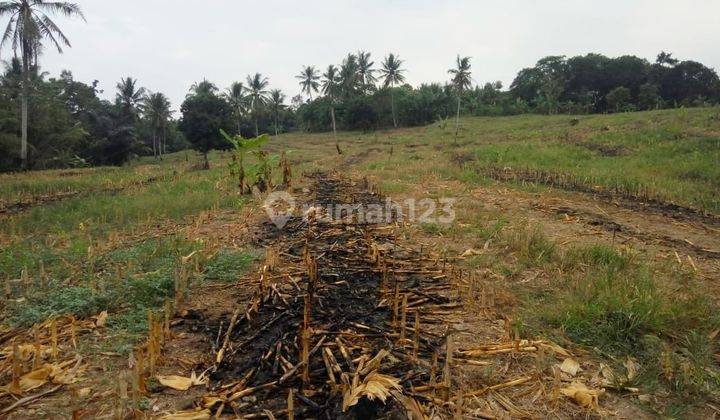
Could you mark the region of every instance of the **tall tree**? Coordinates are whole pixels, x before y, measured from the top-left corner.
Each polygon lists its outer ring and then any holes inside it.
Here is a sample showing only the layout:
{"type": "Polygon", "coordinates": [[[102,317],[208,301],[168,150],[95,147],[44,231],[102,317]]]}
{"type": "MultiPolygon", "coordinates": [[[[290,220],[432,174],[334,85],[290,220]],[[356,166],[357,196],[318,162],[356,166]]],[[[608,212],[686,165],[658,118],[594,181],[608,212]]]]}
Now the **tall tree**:
{"type": "Polygon", "coordinates": [[[338,154],[342,154],[337,137],[336,131],[335,108],[335,102],[340,90],[338,68],[333,65],[329,65],[326,71],[323,75],[322,86],[322,93],[330,100],[330,109],[334,140],[338,154]]]}
{"type": "Polygon", "coordinates": [[[129,142],[134,145],[138,143],[137,134],[137,128],[139,119],[138,110],[145,96],[145,89],[138,86],[137,80],[130,77],[126,77],[116,84],[116,108],[118,108],[117,117],[117,123],[124,133],[118,140],[129,142]]]}
{"type": "Polygon", "coordinates": [[[168,121],[172,114],[170,100],[162,93],[153,93],[151,92],[143,99],[142,110],[148,120],[149,118],[152,129],[153,149],[153,154],[156,159],[161,158],[166,152],[166,134],[168,121]]]}
{"type": "Polygon", "coordinates": [[[138,107],[144,99],[145,95],[145,88],[137,86],[137,80],[130,77],[126,77],[116,84],[117,93],[116,94],[116,103],[118,103],[125,114],[126,115],[134,119],[137,115],[137,109],[138,107]]]}
{"type": "Polygon", "coordinates": [[[363,92],[367,93],[371,91],[375,88],[375,83],[377,82],[377,78],[373,74],[376,70],[373,69],[374,61],[371,61],[371,53],[363,51],[359,51],[357,55],[358,71],[362,85],[363,92]]]}
{"type": "Polygon", "coordinates": [[[397,56],[391,53],[384,59],[380,72],[384,88],[390,87],[391,99],[391,107],[394,127],[397,128],[397,119],[396,115],[393,90],[396,84],[404,82],[405,78],[403,74],[405,70],[402,67],[403,61],[397,56]]]}
{"type": "Polygon", "coordinates": [[[314,66],[304,66],[300,74],[295,77],[301,82],[298,83],[302,86],[301,92],[305,93],[309,95],[310,101],[312,101],[312,92],[318,92],[320,76],[314,66]]]}
{"type": "Polygon", "coordinates": [[[251,110],[254,118],[256,138],[259,134],[257,111],[258,106],[263,105],[267,99],[267,91],[265,90],[269,84],[268,78],[263,77],[260,73],[256,73],[252,76],[247,76],[247,89],[249,93],[251,110]]]}
{"type": "Polygon", "coordinates": [[[71,47],[70,41],[48,14],[60,14],[69,17],[79,17],[85,19],[80,8],[77,4],[66,2],[45,2],[41,0],[13,0],[0,2],[0,17],[10,15],[10,19],[0,43],[0,47],[10,42],[16,57],[19,48],[22,62],[21,149],[20,155],[23,169],[27,169],[28,115],[28,104],[30,88],[30,68],[32,63],[37,64],[37,60],[42,48],[42,43],[45,38],[49,39],[52,45],[57,48],[59,53],[63,52],[62,46],[71,47]]]}
{"type": "Polygon", "coordinates": [[[225,91],[225,96],[233,109],[233,112],[237,125],[238,134],[240,134],[242,123],[242,119],[248,104],[248,98],[246,94],[246,89],[242,82],[233,82],[230,87],[225,91]]]}
{"type": "Polygon", "coordinates": [[[286,96],[278,89],[274,89],[270,91],[269,101],[269,107],[272,112],[274,116],[275,135],[278,136],[278,126],[279,114],[285,107],[284,101],[286,96]]]}
{"type": "Polygon", "coordinates": [[[458,55],[456,59],[456,67],[448,70],[448,73],[452,75],[452,84],[456,91],[457,95],[457,104],[456,121],[455,140],[457,140],[459,129],[459,121],[461,102],[463,92],[471,87],[472,82],[471,75],[471,71],[470,57],[461,57],[458,55]]]}
{"type": "Polygon", "coordinates": [[[540,88],[540,92],[547,108],[548,115],[556,112],[559,104],[559,100],[565,89],[565,85],[567,76],[567,63],[564,56],[549,56],[541,59],[537,62],[536,67],[542,76],[540,88]]]}
{"type": "Polygon", "coordinates": [[[181,106],[182,117],[179,127],[193,147],[204,155],[204,166],[209,169],[208,152],[213,149],[228,149],[231,145],[220,135],[220,130],[230,131],[234,123],[232,119],[232,108],[225,98],[217,94],[217,89],[211,82],[203,81],[193,87],[181,106]]]}

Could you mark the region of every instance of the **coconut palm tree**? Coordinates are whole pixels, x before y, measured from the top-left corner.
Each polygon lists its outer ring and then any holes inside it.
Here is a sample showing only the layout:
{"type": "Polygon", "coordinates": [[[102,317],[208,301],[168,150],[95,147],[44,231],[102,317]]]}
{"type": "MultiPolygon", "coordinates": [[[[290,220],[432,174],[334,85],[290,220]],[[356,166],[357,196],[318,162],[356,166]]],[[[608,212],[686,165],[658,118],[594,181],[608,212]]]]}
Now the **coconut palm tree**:
{"type": "Polygon", "coordinates": [[[233,112],[237,123],[238,134],[240,134],[242,122],[242,118],[245,113],[248,102],[248,98],[245,91],[247,90],[242,82],[233,82],[230,87],[226,90],[225,95],[226,98],[233,108],[233,112]]]}
{"type": "Polygon", "coordinates": [[[331,117],[333,132],[337,153],[342,154],[339,145],[336,132],[335,107],[335,101],[341,89],[339,82],[339,72],[336,66],[332,65],[329,65],[326,71],[323,75],[322,86],[322,93],[329,98],[330,104],[331,117]]]}
{"type": "Polygon", "coordinates": [[[362,88],[362,80],[359,72],[358,59],[356,55],[351,53],[344,59],[339,69],[338,80],[342,97],[347,99],[356,95],[362,88]]]}
{"type": "Polygon", "coordinates": [[[310,101],[312,101],[312,92],[318,92],[320,76],[314,66],[304,66],[300,74],[296,76],[296,79],[300,80],[299,84],[300,84],[302,88],[301,92],[306,93],[310,96],[310,101]]]}
{"type": "Polygon", "coordinates": [[[459,119],[462,93],[466,90],[470,88],[472,83],[470,57],[461,57],[458,55],[456,59],[456,68],[449,69],[447,72],[453,76],[451,82],[457,93],[457,106],[456,121],[455,140],[456,142],[459,130],[459,119]]]}
{"type": "Polygon", "coordinates": [[[269,109],[273,112],[275,124],[275,135],[278,136],[278,124],[279,114],[281,110],[285,108],[284,102],[285,96],[279,89],[275,89],[270,91],[269,101],[269,109]]]}
{"type": "Polygon", "coordinates": [[[0,43],[0,47],[10,42],[16,58],[19,49],[22,62],[21,149],[20,155],[23,169],[27,168],[28,112],[28,107],[30,76],[30,68],[33,63],[37,66],[38,56],[42,49],[42,43],[44,39],[49,39],[51,44],[62,54],[64,46],[71,47],[70,41],[51,18],[49,14],[59,14],[69,17],[79,17],[85,19],[79,6],[73,3],[59,1],[47,2],[40,0],[12,0],[0,2],[0,17],[9,15],[10,19],[0,43]]]}
{"type": "Polygon", "coordinates": [[[400,57],[390,53],[384,60],[382,63],[382,67],[379,71],[382,79],[384,88],[390,87],[391,99],[391,107],[394,127],[397,128],[397,120],[394,102],[394,98],[393,89],[395,85],[404,82],[405,78],[403,74],[405,70],[401,68],[403,61],[398,58],[400,57]]]}
{"type": "Polygon", "coordinates": [[[150,92],[142,101],[141,108],[146,118],[150,120],[152,126],[153,138],[153,154],[156,159],[161,158],[166,152],[166,133],[167,123],[173,112],[170,109],[171,105],[169,99],[162,93],[154,93],[150,92]]]}
{"type": "Polygon", "coordinates": [[[364,93],[366,93],[373,90],[377,81],[377,79],[374,75],[375,70],[373,69],[374,61],[370,61],[371,53],[362,51],[359,51],[357,55],[358,69],[358,73],[360,76],[361,81],[363,85],[363,89],[364,93]]]}
{"type": "Polygon", "coordinates": [[[259,134],[258,121],[257,114],[257,107],[264,104],[267,99],[267,93],[266,89],[269,83],[268,79],[264,77],[260,73],[256,73],[252,76],[247,76],[247,90],[249,94],[251,110],[254,118],[256,138],[259,134]]]}
{"type": "Polygon", "coordinates": [[[136,110],[143,100],[145,96],[145,88],[137,86],[137,80],[130,77],[126,77],[116,84],[117,93],[116,94],[116,101],[121,107],[125,116],[135,118],[137,115],[136,110]]]}
{"type": "Polygon", "coordinates": [[[207,95],[214,95],[219,89],[211,82],[206,79],[202,79],[204,80],[200,82],[195,82],[191,85],[190,90],[186,97],[193,95],[200,95],[198,96],[207,95]]]}

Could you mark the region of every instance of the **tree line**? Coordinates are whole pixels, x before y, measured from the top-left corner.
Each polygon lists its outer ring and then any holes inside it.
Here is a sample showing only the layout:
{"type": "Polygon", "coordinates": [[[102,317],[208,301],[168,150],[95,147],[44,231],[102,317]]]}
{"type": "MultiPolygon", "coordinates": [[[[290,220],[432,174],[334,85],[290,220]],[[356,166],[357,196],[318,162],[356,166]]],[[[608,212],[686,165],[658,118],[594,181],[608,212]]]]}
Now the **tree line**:
{"type": "MultiPolygon", "coordinates": [[[[287,105],[286,95],[278,89],[270,89],[269,79],[260,73],[248,75],[244,82],[235,82],[222,91],[212,82],[205,80],[194,83],[175,116],[169,100],[164,94],[140,87],[135,79],[128,77],[117,83],[114,101],[102,99],[98,81],[88,84],[74,80],[72,72],[64,71],[55,79],[40,70],[39,60],[46,42],[60,52],[71,43],[50,17],[55,14],[84,19],[80,8],[73,3],[30,0],[0,1],[0,17],[9,16],[0,47],[11,47],[13,54],[0,78],[0,171],[96,165],[120,165],[136,156],[151,155],[160,160],[167,153],[191,147],[207,155],[208,150],[232,146],[219,135],[221,129],[233,135],[248,137],[298,130],[313,131],[362,130],[421,125],[455,118],[455,136],[459,131],[460,115],[495,116],[527,113],[568,114],[619,112],[675,107],[704,106],[720,103],[720,81],[715,71],[696,61],[680,61],[662,51],[653,62],[634,56],[611,58],[598,54],[571,57],[551,56],[540,59],[535,66],[521,70],[507,90],[498,82],[473,84],[470,57],[459,56],[448,71],[448,82],[423,84],[414,88],[406,82],[406,64],[396,53],[387,54],[377,65],[368,51],[347,54],[338,64],[330,64],[322,71],[312,65],[303,66],[297,77],[300,94],[293,96],[287,105]]],[[[335,135],[337,152],[342,152],[335,135]]]]}
{"type": "MultiPolygon", "coordinates": [[[[28,168],[36,169],[76,167],[96,165],[120,165],[137,156],[149,155],[161,160],[166,153],[186,149],[189,145],[178,128],[178,121],[173,118],[170,102],[164,94],[152,92],[140,87],[135,79],[128,77],[117,82],[114,101],[102,99],[98,81],[88,84],[75,80],[71,72],[64,70],[58,78],[48,78],[47,74],[32,69],[28,78],[31,82],[28,103],[28,168]]],[[[22,122],[19,110],[22,94],[22,70],[18,59],[12,59],[6,66],[0,78],[0,171],[18,170],[24,166],[20,153],[22,122]]]]}
{"type": "Polygon", "coordinates": [[[579,114],[632,111],[679,107],[707,106],[720,103],[720,80],[715,70],[695,61],[678,61],[670,53],[661,52],[653,63],[635,56],[607,57],[600,54],[590,54],[568,58],[564,56],[551,56],[540,59],[535,66],[521,70],[506,91],[500,81],[473,85],[470,75],[470,57],[458,57],[454,67],[449,70],[451,80],[443,84],[431,83],[414,87],[404,83],[403,68],[393,69],[391,74],[401,76],[391,80],[387,78],[387,68],[403,62],[391,53],[383,60],[379,69],[375,70],[368,53],[360,52],[346,56],[338,70],[333,64],[322,74],[312,66],[304,67],[299,77],[303,91],[310,99],[297,108],[298,126],[311,131],[329,131],[339,124],[344,129],[373,129],[400,125],[411,126],[446,120],[458,112],[467,115],[490,116],[532,113],[554,114],[558,113],[579,114]],[[319,91],[322,96],[313,98],[311,93],[319,91]],[[376,71],[380,78],[373,77],[376,71]]]}
{"type": "MultiPolygon", "coordinates": [[[[534,67],[521,69],[508,89],[504,90],[501,82],[473,84],[470,57],[458,56],[453,66],[448,70],[449,80],[444,83],[429,83],[414,87],[406,83],[405,62],[396,54],[390,53],[376,66],[369,52],[361,51],[344,56],[339,65],[332,64],[321,70],[311,65],[303,66],[296,77],[301,94],[293,97],[289,106],[283,105],[283,92],[267,90],[268,79],[259,74],[247,77],[247,84],[235,82],[223,96],[212,86],[216,101],[229,103],[228,117],[238,121],[234,133],[249,136],[264,132],[276,133],[296,129],[314,132],[331,131],[335,134],[338,129],[367,131],[386,127],[415,126],[455,118],[455,135],[459,134],[459,115],[494,116],[532,113],[557,114],[581,114],[631,111],[678,107],[707,106],[720,103],[720,80],[714,70],[698,62],[675,60],[670,53],[661,52],[653,63],[634,56],[611,58],[598,54],[572,57],[552,56],[541,58],[534,67]]],[[[193,121],[183,130],[192,144],[200,143],[200,151],[224,146],[216,135],[211,144],[198,133],[187,131],[198,122],[192,117],[200,111],[182,106],[183,121],[193,121]]],[[[220,128],[232,130],[230,123],[223,126],[216,121],[208,135],[220,128]]],[[[191,92],[185,104],[192,104],[198,92],[191,92]]],[[[342,152],[335,135],[337,151],[342,152]]]]}

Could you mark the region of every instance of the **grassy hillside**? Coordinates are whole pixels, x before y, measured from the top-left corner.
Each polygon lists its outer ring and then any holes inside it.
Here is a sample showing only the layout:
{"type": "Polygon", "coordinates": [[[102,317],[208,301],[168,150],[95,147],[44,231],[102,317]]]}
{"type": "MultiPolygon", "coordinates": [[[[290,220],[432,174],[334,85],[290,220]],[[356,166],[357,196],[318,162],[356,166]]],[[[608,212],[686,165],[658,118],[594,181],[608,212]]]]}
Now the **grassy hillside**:
{"type": "MultiPolygon", "coordinates": [[[[460,134],[456,142],[454,138],[454,123],[376,133],[340,133],[340,141],[351,154],[380,154],[386,158],[366,165],[364,169],[379,171],[396,178],[411,178],[417,174],[401,171],[393,175],[392,170],[408,167],[418,171],[417,176],[428,171],[455,172],[454,176],[470,178],[493,176],[504,169],[506,178],[515,179],[546,175],[548,179],[570,185],[594,188],[668,202],[720,214],[720,140],[720,108],[703,108],[575,117],[563,115],[551,116],[530,115],[507,117],[462,119],[460,134]]],[[[322,141],[330,141],[330,135],[315,135],[290,134],[281,137],[282,143],[290,148],[299,147],[303,152],[295,159],[306,160],[306,151],[322,141]]]]}

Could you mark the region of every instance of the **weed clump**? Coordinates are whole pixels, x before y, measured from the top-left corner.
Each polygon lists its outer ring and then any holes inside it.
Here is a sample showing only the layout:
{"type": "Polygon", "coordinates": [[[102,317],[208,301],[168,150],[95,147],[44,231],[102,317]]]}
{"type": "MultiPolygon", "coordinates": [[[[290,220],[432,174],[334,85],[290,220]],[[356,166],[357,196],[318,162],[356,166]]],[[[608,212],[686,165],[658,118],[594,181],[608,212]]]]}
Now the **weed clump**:
{"type": "Polygon", "coordinates": [[[688,283],[687,273],[676,271],[653,271],[629,252],[621,252],[603,244],[568,251],[565,257],[571,270],[567,273],[559,290],[552,298],[526,309],[523,319],[529,322],[531,330],[542,330],[543,325],[553,328],[574,342],[596,349],[600,354],[622,359],[629,356],[638,359],[644,370],[637,379],[638,384],[647,390],[662,389],[679,401],[698,401],[720,390],[720,370],[713,356],[717,350],[715,337],[720,326],[720,316],[715,305],[693,285],[677,286],[682,281],[688,283]]]}
{"type": "Polygon", "coordinates": [[[503,239],[511,249],[517,253],[521,262],[528,266],[541,265],[552,260],[556,255],[556,246],[543,232],[539,226],[531,226],[528,224],[524,224],[508,229],[504,232],[503,239]]]}

